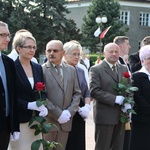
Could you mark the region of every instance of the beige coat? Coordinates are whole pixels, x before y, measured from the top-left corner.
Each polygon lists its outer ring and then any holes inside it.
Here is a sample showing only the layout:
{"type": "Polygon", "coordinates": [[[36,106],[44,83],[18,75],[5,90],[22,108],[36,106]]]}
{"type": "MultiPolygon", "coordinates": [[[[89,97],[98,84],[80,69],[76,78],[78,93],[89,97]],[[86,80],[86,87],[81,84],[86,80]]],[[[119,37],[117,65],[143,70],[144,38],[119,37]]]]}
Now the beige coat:
{"type": "MultiPolygon", "coordinates": [[[[47,119],[50,123],[54,123],[58,128],[60,128],[65,131],[70,131],[71,129],[72,122],[72,118],[75,113],[78,109],[79,101],[80,103],[81,92],[79,87],[76,73],[75,68],[71,66],[64,63],[62,63],[63,76],[64,82],[64,88],[62,87],[61,86],[57,72],[56,73],[55,69],[52,64],[48,61],[47,63],[43,64],[44,81],[46,85],[46,87],[48,102],[47,107],[49,111],[47,119]],[[63,110],[68,109],[71,114],[71,120],[68,122],[63,124],[59,124],[59,122],[57,121],[61,114],[63,110]]],[[[56,130],[56,128],[54,128],[50,130],[56,130]]]]}

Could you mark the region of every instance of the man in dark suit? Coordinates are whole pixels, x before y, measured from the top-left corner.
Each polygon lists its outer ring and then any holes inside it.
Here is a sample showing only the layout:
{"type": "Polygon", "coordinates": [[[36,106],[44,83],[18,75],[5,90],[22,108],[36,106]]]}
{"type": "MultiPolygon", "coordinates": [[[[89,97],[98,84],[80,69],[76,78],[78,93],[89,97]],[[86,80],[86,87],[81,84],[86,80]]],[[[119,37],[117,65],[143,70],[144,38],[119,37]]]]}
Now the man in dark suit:
{"type": "MultiPolygon", "coordinates": [[[[10,133],[12,133],[12,140],[17,140],[19,137],[19,128],[18,113],[17,108],[18,108],[17,104],[17,100],[15,92],[16,92],[15,85],[16,79],[15,81],[16,75],[15,68],[13,60],[12,60],[5,55],[0,52],[0,149],[3,150],[7,150],[8,145],[10,137],[10,133]]],[[[10,40],[10,35],[9,31],[8,26],[7,24],[1,21],[0,22],[0,51],[6,49],[10,40]]]]}
{"type": "Polygon", "coordinates": [[[90,77],[89,81],[90,87],[91,96],[93,99],[94,123],[95,121],[95,140],[96,144],[95,146],[95,150],[123,150],[124,138],[125,129],[124,124],[122,124],[119,120],[121,113],[121,106],[123,102],[124,98],[124,97],[120,95],[119,96],[117,91],[115,90],[113,86],[117,84],[121,80],[123,76],[123,72],[127,72],[127,68],[126,67],[122,65],[117,63],[119,58],[119,46],[114,43],[110,43],[104,46],[104,54],[105,58],[102,63],[99,64],[91,67],[90,72],[90,77]],[[113,71],[112,67],[116,67],[116,72],[113,71]]]}
{"type": "MultiPolygon", "coordinates": [[[[46,46],[46,56],[49,60],[44,64],[41,66],[43,67],[44,79],[46,86],[48,102],[47,106],[49,113],[48,111],[48,116],[46,117],[47,121],[54,124],[58,127],[59,131],[55,128],[55,127],[50,130],[49,133],[44,135],[44,139],[48,140],[49,141],[53,141],[58,142],[62,144],[64,150],[65,150],[66,145],[68,138],[69,132],[71,129],[72,123],[72,119],[74,115],[78,110],[78,108],[81,96],[81,91],[78,83],[77,76],[75,68],[63,62],[62,61],[62,56],[63,58],[65,52],[63,49],[63,45],[61,41],[57,40],[53,40],[49,42],[48,42],[46,46]]],[[[54,150],[62,150],[61,146],[57,146],[54,150]]]]}
{"type": "MultiPolygon", "coordinates": [[[[119,46],[120,50],[119,58],[118,62],[121,64],[125,65],[127,67],[129,74],[131,74],[130,69],[130,67],[128,63],[126,62],[124,57],[127,55],[128,55],[129,51],[131,47],[129,42],[129,38],[125,36],[116,36],[113,41],[115,43],[119,46]]],[[[123,150],[129,150],[130,144],[131,131],[130,130],[126,130],[125,133],[124,146],[123,150]]]]}
{"type": "MultiPolygon", "coordinates": [[[[129,57],[129,62],[131,70],[132,74],[133,73],[141,69],[142,68],[141,61],[139,57],[139,51],[135,53],[132,53],[129,57]]],[[[150,36],[146,36],[142,41],[141,44],[142,46],[149,45],[150,45],[150,36]]]]}

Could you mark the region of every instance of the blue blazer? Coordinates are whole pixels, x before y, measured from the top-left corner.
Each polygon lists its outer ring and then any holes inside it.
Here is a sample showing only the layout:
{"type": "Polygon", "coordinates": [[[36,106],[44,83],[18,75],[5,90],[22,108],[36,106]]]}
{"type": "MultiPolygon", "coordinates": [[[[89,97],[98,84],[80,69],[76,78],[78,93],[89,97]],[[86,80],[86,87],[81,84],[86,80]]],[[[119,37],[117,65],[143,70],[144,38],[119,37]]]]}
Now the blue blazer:
{"type": "MultiPolygon", "coordinates": [[[[19,122],[22,123],[28,122],[31,119],[33,112],[32,110],[28,110],[27,107],[29,102],[31,102],[36,101],[39,97],[39,95],[37,91],[36,93],[35,84],[38,82],[44,82],[43,79],[43,73],[41,65],[35,63],[31,61],[30,61],[33,73],[34,83],[34,88],[32,89],[31,85],[28,79],[20,62],[18,58],[15,62],[15,64],[17,75],[17,93],[18,97],[19,115],[19,122]]],[[[44,100],[45,99],[45,95],[44,92],[42,96],[44,100]]]]}

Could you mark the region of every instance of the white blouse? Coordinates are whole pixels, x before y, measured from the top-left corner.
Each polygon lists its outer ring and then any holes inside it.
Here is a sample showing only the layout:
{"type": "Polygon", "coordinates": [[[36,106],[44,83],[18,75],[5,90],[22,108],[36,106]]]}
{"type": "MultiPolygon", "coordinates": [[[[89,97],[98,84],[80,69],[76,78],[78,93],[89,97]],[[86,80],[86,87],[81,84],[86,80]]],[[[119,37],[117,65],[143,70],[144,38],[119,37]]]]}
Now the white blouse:
{"type": "Polygon", "coordinates": [[[28,79],[31,85],[32,89],[34,88],[34,81],[33,77],[28,77],[28,79]]]}

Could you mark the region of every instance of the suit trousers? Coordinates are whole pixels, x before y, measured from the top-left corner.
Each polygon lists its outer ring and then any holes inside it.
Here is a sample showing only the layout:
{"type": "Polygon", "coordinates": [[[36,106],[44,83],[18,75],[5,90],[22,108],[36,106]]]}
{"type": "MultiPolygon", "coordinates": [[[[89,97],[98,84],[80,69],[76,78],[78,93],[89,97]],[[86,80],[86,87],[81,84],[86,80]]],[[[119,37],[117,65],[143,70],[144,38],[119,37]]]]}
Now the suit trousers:
{"type": "Polygon", "coordinates": [[[123,150],[124,138],[125,131],[125,127],[124,124],[118,123],[120,124],[114,125],[109,125],[99,124],[95,124],[95,150],[123,150]]]}
{"type": "Polygon", "coordinates": [[[7,150],[9,142],[10,137],[10,133],[9,124],[10,126],[9,118],[7,117],[5,117],[4,121],[3,119],[4,129],[3,128],[2,132],[0,132],[0,150],[7,150]]]}
{"type": "Polygon", "coordinates": [[[49,133],[43,135],[43,137],[44,139],[50,141],[48,142],[52,142],[52,141],[60,143],[62,146],[62,147],[59,145],[56,146],[56,148],[49,148],[49,150],[65,150],[66,148],[66,144],[68,139],[69,131],[63,131],[60,129],[57,131],[49,131],[49,133]]]}
{"type": "Polygon", "coordinates": [[[130,150],[130,146],[131,134],[131,130],[125,130],[125,134],[124,145],[123,150],[130,150]]]}

